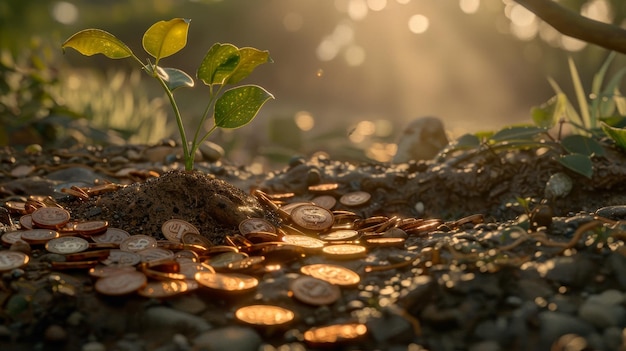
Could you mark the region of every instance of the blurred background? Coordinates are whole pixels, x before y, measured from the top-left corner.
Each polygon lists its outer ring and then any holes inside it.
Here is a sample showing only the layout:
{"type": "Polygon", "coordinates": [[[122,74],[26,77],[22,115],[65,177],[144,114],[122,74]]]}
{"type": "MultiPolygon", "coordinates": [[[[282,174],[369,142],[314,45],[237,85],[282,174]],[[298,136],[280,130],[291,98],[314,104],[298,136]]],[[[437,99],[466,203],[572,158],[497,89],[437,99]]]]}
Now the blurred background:
{"type": "MultiPolygon", "coordinates": [[[[181,68],[192,76],[207,50],[214,42],[229,42],[240,47],[249,46],[269,51],[274,63],[260,66],[243,83],[260,84],[275,96],[249,125],[235,131],[219,131],[208,139],[225,147],[228,159],[239,164],[286,162],[291,156],[326,151],[335,159],[389,161],[395,153],[395,143],[404,126],[417,117],[431,115],[442,119],[452,139],[464,133],[499,129],[508,125],[530,122],[530,110],[555,95],[546,78],[553,77],[568,94],[573,94],[567,58],[574,58],[586,89],[609,52],[603,49],[561,35],[512,0],[255,0],[94,0],[38,1],[4,0],[0,3],[0,89],[0,144],[8,145],[37,143],[59,145],[79,142],[102,143],[154,143],[165,138],[177,139],[178,132],[169,106],[160,88],[130,60],[111,60],[101,56],[85,57],[72,50],[62,53],[61,44],[76,31],[96,27],[111,32],[130,46],[139,58],[149,57],[141,49],[141,38],[145,30],[156,21],[180,17],[192,19],[186,49],[160,62],[165,66],[181,68]]],[[[597,20],[624,26],[626,3],[622,0],[563,0],[559,3],[597,20]]],[[[207,102],[207,89],[196,81],[196,88],[176,91],[190,134],[207,102]]],[[[626,65],[625,55],[618,55],[608,74],[626,65]]]]}

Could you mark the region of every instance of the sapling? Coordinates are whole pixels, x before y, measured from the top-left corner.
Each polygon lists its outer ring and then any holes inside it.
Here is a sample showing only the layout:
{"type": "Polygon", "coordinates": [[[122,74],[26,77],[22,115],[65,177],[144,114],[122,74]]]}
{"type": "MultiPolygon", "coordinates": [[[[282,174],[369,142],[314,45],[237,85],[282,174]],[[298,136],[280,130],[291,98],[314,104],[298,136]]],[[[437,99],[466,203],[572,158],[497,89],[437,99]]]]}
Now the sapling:
{"type": "Polygon", "coordinates": [[[194,79],[180,69],[160,66],[161,60],[178,52],[186,46],[190,19],[175,18],[168,21],[160,21],[154,24],[144,33],[142,41],[143,48],[154,60],[148,58],[144,64],[125,43],[106,31],[98,29],[85,29],[74,34],[62,44],[62,48],[72,48],[87,56],[102,54],[111,59],[133,58],[150,77],[156,79],[167,95],[172,107],[180,134],[184,156],[185,170],[190,171],[194,169],[194,155],[201,144],[214,131],[218,128],[234,129],[244,126],[254,118],[264,103],[274,96],[261,87],[256,85],[241,85],[224,91],[225,86],[236,84],[245,78],[259,65],[272,61],[269,52],[247,47],[239,48],[231,44],[216,43],[208,51],[201,62],[196,75],[209,89],[208,103],[195,130],[193,139],[188,141],[180,111],[174,96],[174,91],[180,87],[194,87],[194,79]],[[201,130],[209,115],[212,115],[214,122],[212,127],[204,134],[201,130]]]}

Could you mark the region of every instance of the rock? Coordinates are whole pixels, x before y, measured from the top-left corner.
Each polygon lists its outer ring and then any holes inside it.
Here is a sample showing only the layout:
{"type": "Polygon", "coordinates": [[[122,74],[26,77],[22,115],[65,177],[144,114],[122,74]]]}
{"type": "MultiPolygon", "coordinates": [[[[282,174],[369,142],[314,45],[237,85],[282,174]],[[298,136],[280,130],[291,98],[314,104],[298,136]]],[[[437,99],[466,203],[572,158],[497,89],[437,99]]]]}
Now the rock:
{"type": "Polygon", "coordinates": [[[250,351],[257,351],[262,343],[262,339],[254,329],[242,327],[233,326],[210,330],[204,332],[198,336],[192,341],[193,350],[227,350],[250,351]]]}
{"type": "Polygon", "coordinates": [[[624,299],[623,294],[616,290],[606,290],[602,294],[590,296],[580,307],[578,311],[578,314],[580,318],[594,325],[599,328],[605,328],[617,326],[621,327],[626,326],[626,309],[621,305],[624,299]]]}
{"type": "Polygon", "coordinates": [[[142,317],[142,326],[149,329],[151,328],[155,329],[160,328],[173,332],[180,332],[182,333],[191,331],[196,333],[200,333],[209,329],[210,325],[202,318],[185,312],[162,306],[157,306],[146,309],[142,317]]]}
{"type": "Polygon", "coordinates": [[[219,160],[224,156],[225,152],[223,148],[219,145],[215,143],[208,141],[204,141],[199,147],[199,151],[201,152],[203,159],[208,162],[215,162],[219,160]]]}
{"type": "Polygon", "coordinates": [[[573,182],[571,178],[564,173],[559,172],[552,175],[548,180],[546,184],[544,192],[544,196],[548,199],[552,199],[563,198],[567,196],[571,191],[573,186],[573,182]]]}
{"type": "Polygon", "coordinates": [[[81,351],[106,351],[106,346],[99,342],[93,341],[87,343],[82,346],[81,351]]]}
{"type": "Polygon", "coordinates": [[[544,268],[546,268],[545,278],[558,282],[562,284],[577,287],[586,286],[596,270],[594,263],[588,259],[580,257],[558,257],[548,260],[544,264],[544,268]]]}
{"type": "Polygon", "coordinates": [[[566,334],[576,334],[584,337],[595,331],[592,325],[584,321],[579,319],[572,315],[559,312],[547,311],[543,311],[538,314],[541,328],[541,344],[538,349],[546,350],[551,348],[549,347],[562,336],[566,334]]]}
{"type": "Polygon", "coordinates": [[[449,142],[442,122],[439,118],[433,117],[420,117],[410,122],[403,132],[398,141],[397,151],[393,159],[393,163],[405,163],[410,161],[429,160],[435,157],[449,142]]]}
{"type": "Polygon", "coordinates": [[[369,332],[378,343],[387,344],[391,342],[407,342],[414,338],[414,334],[411,323],[407,319],[391,309],[389,308],[383,310],[381,316],[369,319],[366,323],[369,332]]]}
{"type": "Polygon", "coordinates": [[[51,324],[53,325],[48,326],[45,331],[44,334],[45,340],[51,342],[61,342],[66,340],[68,336],[68,334],[66,330],[61,326],[56,324],[51,324]]]}

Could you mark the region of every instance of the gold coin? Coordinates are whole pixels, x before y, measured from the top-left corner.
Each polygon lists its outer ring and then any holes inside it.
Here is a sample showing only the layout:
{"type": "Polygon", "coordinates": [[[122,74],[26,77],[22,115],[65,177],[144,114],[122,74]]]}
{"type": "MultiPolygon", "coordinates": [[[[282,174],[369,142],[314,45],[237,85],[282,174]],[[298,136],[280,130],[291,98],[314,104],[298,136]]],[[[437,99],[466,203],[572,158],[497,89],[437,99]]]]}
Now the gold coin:
{"type": "Polygon", "coordinates": [[[359,323],[348,323],[344,324],[337,324],[328,326],[312,328],[304,332],[304,339],[309,345],[314,347],[331,346],[335,344],[348,343],[364,336],[367,332],[367,328],[365,324],[359,323]]]}
{"type": "Polygon", "coordinates": [[[276,228],[268,221],[264,219],[258,218],[249,218],[240,222],[239,226],[239,230],[242,235],[245,235],[249,233],[259,232],[263,232],[276,233],[276,228]]]}
{"type": "Polygon", "coordinates": [[[33,229],[32,215],[30,214],[25,214],[27,215],[22,215],[19,220],[20,224],[21,225],[23,229],[33,229]]]}
{"type": "Polygon", "coordinates": [[[325,246],[322,251],[333,258],[342,259],[353,259],[365,257],[366,252],[366,248],[363,246],[351,244],[340,244],[334,245],[325,246]]]}
{"type": "Polygon", "coordinates": [[[124,251],[115,249],[117,250],[110,250],[108,258],[101,262],[108,266],[135,266],[141,262],[141,256],[136,253],[132,252],[124,251]]]}
{"type": "Polygon", "coordinates": [[[88,221],[76,223],[73,227],[73,231],[81,235],[88,236],[102,234],[106,232],[109,225],[107,221],[103,220],[97,220],[93,221],[88,221]]]}
{"type": "Polygon", "coordinates": [[[340,298],[341,292],[338,286],[330,284],[329,282],[307,275],[299,277],[291,282],[290,289],[296,299],[308,304],[320,306],[332,304],[340,298]]]}
{"type": "Polygon", "coordinates": [[[405,243],[405,238],[381,237],[376,238],[369,238],[365,240],[367,245],[373,247],[394,247],[403,248],[405,243]]]}
{"type": "Polygon", "coordinates": [[[248,257],[248,254],[237,252],[231,251],[227,252],[221,253],[210,258],[210,259],[205,262],[212,267],[217,270],[223,270],[227,268],[229,264],[248,257]]]}
{"type": "Polygon", "coordinates": [[[190,232],[188,232],[183,234],[181,238],[181,242],[185,244],[198,245],[208,248],[213,246],[213,243],[207,238],[199,234],[197,234],[190,232]]]}
{"type": "Polygon", "coordinates": [[[142,287],[147,283],[147,277],[142,272],[136,271],[124,271],[117,274],[99,278],[94,285],[96,291],[102,294],[114,296],[125,295],[136,291],[142,287]]]}
{"type": "Polygon", "coordinates": [[[278,306],[266,305],[251,305],[249,306],[241,307],[234,313],[237,319],[245,323],[258,326],[278,326],[286,324],[292,321],[296,317],[293,311],[278,306]]]}
{"type": "Polygon", "coordinates": [[[339,184],[337,183],[324,183],[322,184],[312,185],[308,187],[308,190],[312,192],[325,192],[335,190],[339,188],[339,184]]]}
{"type": "Polygon", "coordinates": [[[157,248],[157,241],[152,237],[145,235],[138,234],[140,235],[133,235],[123,240],[120,244],[120,249],[124,251],[133,252],[137,252],[145,249],[152,248],[157,248]]]}
{"type": "Polygon", "coordinates": [[[323,280],[335,285],[344,286],[356,286],[360,281],[360,276],[355,272],[345,267],[337,265],[327,264],[312,264],[301,267],[300,271],[304,274],[323,280]]]}
{"type": "Polygon", "coordinates": [[[17,251],[10,251],[6,250],[4,251],[0,251],[0,271],[9,271],[13,269],[21,267],[25,265],[29,262],[29,256],[24,253],[17,251]]]}
{"type": "Polygon", "coordinates": [[[340,230],[334,230],[330,232],[321,234],[319,236],[321,240],[328,241],[342,241],[353,240],[357,239],[359,235],[358,231],[354,230],[346,229],[340,230]]]}
{"type": "Polygon", "coordinates": [[[136,252],[141,258],[142,262],[150,262],[158,260],[167,259],[174,259],[174,253],[170,250],[165,249],[157,247],[155,248],[149,248],[141,250],[136,252]]]}
{"type": "Polygon", "coordinates": [[[17,242],[25,242],[25,241],[21,239],[22,231],[10,231],[12,232],[7,232],[2,235],[0,240],[1,240],[3,245],[7,246],[11,246],[13,244],[17,242]]]}
{"type": "Polygon", "coordinates": [[[180,219],[170,219],[163,223],[161,229],[164,236],[169,240],[176,243],[180,243],[183,235],[187,233],[191,233],[199,235],[200,233],[198,229],[195,226],[188,222],[180,219]]]}
{"type": "Polygon", "coordinates": [[[232,293],[241,292],[241,293],[250,291],[254,289],[258,286],[258,279],[248,275],[236,273],[214,273],[202,271],[196,273],[195,278],[199,284],[207,288],[224,292],[232,293]]]}
{"type": "Polygon", "coordinates": [[[347,193],[340,197],[339,202],[344,205],[350,207],[363,205],[369,201],[372,195],[363,191],[356,191],[354,192],[347,193]]]}
{"type": "Polygon", "coordinates": [[[63,254],[71,254],[81,252],[87,250],[89,247],[89,243],[85,239],[78,237],[69,236],[65,237],[61,237],[52,239],[45,244],[46,250],[52,253],[63,254]]]}
{"type": "Polygon", "coordinates": [[[57,207],[41,207],[32,212],[31,217],[32,221],[34,225],[41,228],[52,229],[56,229],[64,226],[70,219],[70,214],[67,210],[57,207]]]}
{"type": "Polygon", "coordinates": [[[164,298],[173,296],[197,289],[198,286],[196,280],[166,280],[162,281],[151,281],[137,291],[139,295],[151,298],[164,298]]]}
{"type": "Polygon", "coordinates": [[[109,266],[99,265],[94,267],[89,270],[89,275],[96,278],[100,278],[115,275],[126,272],[132,272],[136,271],[136,268],[131,266],[109,266]]]}
{"type": "Polygon", "coordinates": [[[90,236],[92,240],[97,243],[114,243],[119,245],[120,243],[130,236],[130,234],[124,230],[117,228],[107,228],[107,230],[102,234],[90,236]]]}
{"type": "Polygon", "coordinates": [[[43,244],[52,239],[59,237],[59,233],[53,230],[43,229],[32,229],[30,230],[22,231],[21,238],[24,242],[25,241],[30,244],[43,244]]]}
{"type": "Polygon", "coordinates": [[[337,200],[333,196],[329,195],[321,195],[311,199],[314,204],[327,209],[329,210],[333,208],[336,204],[337,200]]]}
{"type": "Polygon", "coordinates": [[[328,210],[322,207],[315,205],[310,205],[306,204],[295,207],[291,212],[291,219],[295,224],[304,229],[315,231],[324,231],[332,226],[334,221],[333,214],[328,210]]]}
{"type": "Polygon", "coordinates": [[[297,246],[301,247],[306,250],[318,250],[324,247],[325,243],[324,241],[311,237],[305,235],[289,234],[283,236],[281,240],[288,244],[297,246]]]}

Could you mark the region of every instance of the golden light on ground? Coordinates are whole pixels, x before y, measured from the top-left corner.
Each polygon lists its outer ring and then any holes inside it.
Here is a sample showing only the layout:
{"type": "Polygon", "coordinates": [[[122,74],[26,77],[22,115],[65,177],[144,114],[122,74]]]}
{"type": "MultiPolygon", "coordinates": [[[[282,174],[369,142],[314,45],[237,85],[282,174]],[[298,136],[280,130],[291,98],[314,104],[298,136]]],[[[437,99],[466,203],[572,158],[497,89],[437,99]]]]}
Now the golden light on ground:
{"type": "Polygon", "coordinates": [[[295,114],[294,119],[295,122],[298,128],[303,131],[307,131],[312,130],[315,124],[315,120],[314,118],[309,112],[305,111],[300,111],[295,114]]]}

